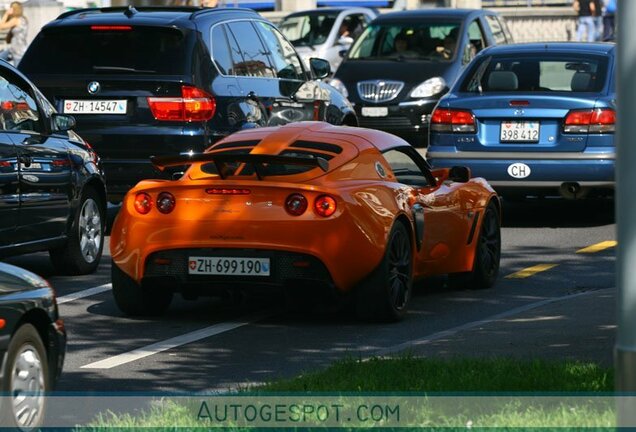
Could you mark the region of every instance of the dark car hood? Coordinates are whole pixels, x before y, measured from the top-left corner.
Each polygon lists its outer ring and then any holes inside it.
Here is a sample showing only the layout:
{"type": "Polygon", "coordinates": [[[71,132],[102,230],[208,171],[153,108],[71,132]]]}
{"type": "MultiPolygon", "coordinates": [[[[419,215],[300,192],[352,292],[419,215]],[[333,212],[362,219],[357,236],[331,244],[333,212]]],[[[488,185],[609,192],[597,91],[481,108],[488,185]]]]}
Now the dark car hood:
{"type": "Polygon", "coordinates": [[[446,81],[448,86],[450,87],[461,69],[453,62],[419,61],[395,61],[353,60],[344,60],[333,76],[343,82],[349,93],[349,99],[353,101],[359,100],[356,86],[358,82],[368,80],[392,80],[405,82],[405,86],[397,100],[403,100],[414,87],[430,78],[442,76],[446,81]]]}

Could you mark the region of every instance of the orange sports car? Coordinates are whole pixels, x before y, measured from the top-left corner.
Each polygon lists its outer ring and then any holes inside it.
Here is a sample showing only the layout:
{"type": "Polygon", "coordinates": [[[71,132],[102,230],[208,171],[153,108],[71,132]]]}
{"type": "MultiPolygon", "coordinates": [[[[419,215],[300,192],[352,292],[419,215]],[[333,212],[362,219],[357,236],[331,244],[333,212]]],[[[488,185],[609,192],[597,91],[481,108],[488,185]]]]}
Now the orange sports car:
{"type": "Polygon", "coordinates": [[[475,289],[491,287],[498,275],[500,256],[500,201],[491,187],[482,178],[471,178],[468,168],[456,167],[432,170],[423,157],[404,140],[383,132],[314,122],[302,122],[279,127],[241,131],[214,144],[204,153],[151,159],[157,168],[190,165],[179,180],[145,180],[129,191],[112,229],[110,248],[112,256],[112,288],[117,305],[123,312],[133,315],[160,314],[167,309],[176,291],[188,299],[251,288],[293,293],[313,290],[353,296],[359,317],[372,320],[398,320],[405,314],[415,279],[447,273],[451,284],[475,289]]]}

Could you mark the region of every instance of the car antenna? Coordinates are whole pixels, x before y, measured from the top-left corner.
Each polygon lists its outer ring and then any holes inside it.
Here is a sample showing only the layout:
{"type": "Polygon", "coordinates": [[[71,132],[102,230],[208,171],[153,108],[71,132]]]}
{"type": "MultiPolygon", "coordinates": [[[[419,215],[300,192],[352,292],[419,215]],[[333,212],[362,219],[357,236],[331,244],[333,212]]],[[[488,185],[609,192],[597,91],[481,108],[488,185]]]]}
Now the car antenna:
{"type": "Polygon", "coordinates": [[[129,18],[130,18],[135,15],[138,11],[133,5],[129,5],[127,9],[124,12],[125,15],[129,18]]]}

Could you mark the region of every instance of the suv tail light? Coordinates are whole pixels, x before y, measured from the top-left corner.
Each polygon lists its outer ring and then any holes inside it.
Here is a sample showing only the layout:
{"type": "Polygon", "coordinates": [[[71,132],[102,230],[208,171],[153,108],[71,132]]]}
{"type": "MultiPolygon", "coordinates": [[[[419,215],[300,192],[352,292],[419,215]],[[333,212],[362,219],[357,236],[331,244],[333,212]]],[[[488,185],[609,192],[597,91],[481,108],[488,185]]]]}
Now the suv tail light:
{"type": "Polygon", "coordinates": [[[615,130],[616,114],[615,110],[607,108],[597,108],[599,109],[575,110],[569,111],[564,122],[564,133],[577,133],[581,134],[594,133],[613,133],[615,130]]]}
{"type": "Polygon", "coordinates": [[[216,108],[216,101],[214,97],[195,87],[183,85],[181,97],[147,97],[148,104],[155,119],[162,121],[205,121],[209,120],[214,116],[216,108]]]}
{"type": "Polygon", "coordinates": [[[467,110],[437,108],[432,114],[430,122],[430,127],[431,131],[440,132],[465,133],[476,133],[476,128],[475,117],[471,111],[467,110]]]}

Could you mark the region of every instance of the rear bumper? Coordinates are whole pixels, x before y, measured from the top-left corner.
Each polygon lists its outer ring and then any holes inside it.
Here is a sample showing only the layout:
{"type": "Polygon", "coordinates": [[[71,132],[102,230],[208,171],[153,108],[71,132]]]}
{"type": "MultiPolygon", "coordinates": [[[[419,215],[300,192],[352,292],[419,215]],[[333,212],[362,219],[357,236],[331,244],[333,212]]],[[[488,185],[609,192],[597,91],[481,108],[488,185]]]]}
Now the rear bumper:
{"type": "Polygon", "coordinates": [[[594,151],[570,154],[566,153],[539,153],[499,154],[492,152],[446,152],[433,148],[428,153],[428,159],[434,167],[448,167],[457,165],[470,167],[473,176],[484,177],[499,193],[503,190],[526,189],[552,189],[559,188],[566,184],[578,184],[581,188],[592,189],[613,189],[615,184],[614,176],[615,172],[615,154],[611,152],[598,152],[594,151]],[[530,172],[525,178],[514,178],[509,172],[509,166],[519,163],[526,164],[530,172]]]}
{"type": "Polygon", "coordinates": [[[235,290],[242,290],[268,293],[279,292],[291,288],[335,294],[334,282],[325,264],[319,259],[311,255],[274,250],[222,249],[200,248],[193,249],[189,248],[160,251],[149,255],[146,261],[145,270],[142,282],[151,285],[160,284],[182,292],[198,295],[212,295],[235,290]],[[270,266],[270,276],[207,275],[189,274],[189,260],[191,256],[269,258],[270,266]]]}

